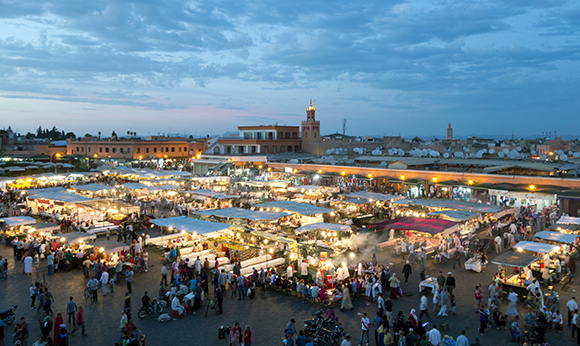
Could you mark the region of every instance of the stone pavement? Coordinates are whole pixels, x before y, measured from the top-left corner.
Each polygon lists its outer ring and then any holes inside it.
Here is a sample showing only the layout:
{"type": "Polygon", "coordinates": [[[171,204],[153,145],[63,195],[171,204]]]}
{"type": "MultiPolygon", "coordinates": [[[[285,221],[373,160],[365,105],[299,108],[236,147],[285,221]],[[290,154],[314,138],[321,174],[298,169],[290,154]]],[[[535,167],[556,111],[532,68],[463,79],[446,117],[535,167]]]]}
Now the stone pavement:
{"type": "MultiPolygon", "coordinates": [[[[133,283],[132,308],[136,323],[146,336],[147,345],[228,345],[227,341],[218,339],[219,325],[232,325],[238,321],[242,327],[250,323],[253,331],[253,345],[280,345],[284,327],[291,317],[297,320],[297,330],[301,329],[303,320],[311,318],[311,313],[321,307],[311,303],[303,303],[296,297],[284,296],[272,291],[259,292],[254,300],[239,301],[228,293],[224,301],[224,315],[219,315],[214,311],[210,311],[206,319],[203,312],[163,324],[150,316],[140,321],[136,316],[136,311],[140,306],[140,298],[146,289],[152,297],[157,295],[161,264],[161,250],[148,247],[150,255],[150,268],[148,273],[142,273],[136,276],[133,283]]],[[[78,331],[70,338],[70,345],[112,345],[118,340],[120,315],[124,305],[125,284],[115,285],[115,292],[103,298],[101,290],[98,303],[84,302],[83,293],[86,281],[79,270],[66,273],[59,273],[50,277],[46,276],[46,263],[41,264],[41,271],[30,277],[22,274],[22,263],[14,263],[11,247],[0,245],[0,255],[9,259],[8,281],[0,281],[0,310],[18,304],[17,317],[23,316],[29,321],[31,329],[28,345],[32,344],[40,334],[36,311],[30,309],[29,286],[33,279],[45,280],[56,300],[53,304],[54,313],[64,312],[69,296],[73,296],[77,304],[84,306],[87,335],[82,337],[78,331]]],[[[485,273],[477,273],[460,269],[452,269],[452,260],[437,265],[430,260],[425,273],[436,277],[441,270],[444,274],[452,270],[457,281],[455,293],[457,301],[457,316],[438,318],[433,314],[430,322],[436,324],[449,323],[450,329],[441,334],[456,337],[465,329],[469,340],[473,342],[477,336],[483,345],[510,344],[511,339],[509,331],[490,330],[483,336],[478,335],[479,314],[474,311],[473,291],[476,284],[481,283],[486,293],[496,265],[489,264],[485,273]]],[[[360,337],[360,318],[358,314],[364,311],[371,317],[376,313],[376,303],[367,304],[361,297],[353,300],[354,310],[345,312],[335,311],[346,332],[352,334],[354,346],[360,337]]],[[[394,315],[400,310],[407,316],[411,308],[418,309],[420,296],[418,289],[420,266],[414,265],[408,286],[403,285],[403,291],[413,295],[394,300],[394,315]]],[[[376,253],[380,262],[389,265],[393,272],[400,273],[404,262],[387,250],[376,253]]],[[[570,330],[566,328],[561,333],[550,331],[545,334],[552,345],[573,345],[573,340],[570,336],[570,330]]],[[[565,303],[574,293],[578,285],[573,282],[563,291],[557,287],[565,317],[565,303]]],[[[11,344],[11,327],[6,330],[6,344],[11,344]]],[[[527,309],[520,303],[517,308],[520,314],[527,309]]],[[[502,304],[502,311],[507,310],[507,304],[502,304]]],[[[490,254],[490,261],[496,254],[490,254]]]]}

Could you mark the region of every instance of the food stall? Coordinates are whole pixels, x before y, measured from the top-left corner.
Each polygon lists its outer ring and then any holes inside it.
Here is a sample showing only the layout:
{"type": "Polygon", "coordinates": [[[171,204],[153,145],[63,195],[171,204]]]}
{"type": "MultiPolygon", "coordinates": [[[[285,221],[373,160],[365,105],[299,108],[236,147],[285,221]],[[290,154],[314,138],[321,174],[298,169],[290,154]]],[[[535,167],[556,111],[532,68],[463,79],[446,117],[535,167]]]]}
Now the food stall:
{"type": "MultiPolygon", "coordinates": [[[[537,254],[537,258],[541,260],[541,262],[532,264],[530,267],[532,270],[534,277],[540,279],[542,276],[542,270],[546,264],[544,263],[549,263],[550,257],[554,255],[558,255],[562,251],[561,246],[550,244],[527,241],[522,241],[515,245],[514,249],[520,252],[535,253],[537,254]]],[[[555,265],[548,265],[549,275],[553,276],[556,269],[555,265]]]]}
{"type": "Polygon", "coordinates": [[[324,221],[324,214],[333,214],[332,210],[307,203],[302,203],[298,202],[277,200],[270,202],[262,203],[253,205],[255,208],[259,208],[261,210],[268,210],[280,212],[285,212],[294,214],[295,217],[299,218],[300,225],[304,225],[324,221]]]}
{"type": "Polygon", "coordinates": [[[91,233],[83,232],[71,232],[67,233],[52,235],[52,239],[58,239],[62,243],[70,245],[68,246],[78,243],[88,242],[96,240],[96,235],[91,233]]]}
{"type": "MultiPolygon", "coordinates": [[[[25,230],[25,226],[34,224],[37,222],[34,218],[26,216],[19,216],[15,217],[10,217],[0,218],[0,223],[4,223],[4,237],[8,245],[14,237],[18,237],[19,239],[24,238],[28,235],[25,230]]],[[[2,232],[0,227],[0,234],[2,232]]]]}
{"type": "Polygon", "coordinates": [[[352,233],[352,228],[348,225],[328,223],[315,223],[299,227],[294,231],[299,242],[299,245],[306,246],[322,246],[340,252],[342,245],[342,240],[350,237],[352,233]]]}
{"type": "Polygon", "coordinates": [[[529,266],[537,260],[535,256],[514,252],[508,252],[496,257],[492,262],[493,263],[498,265],[499,278],[504,286],[504,292],[507,292],[510,288],[520,297],[527,296],[527,286],[525,282],[526,278],[525,279],[524,268],[529,266]],[[512,267],[513,269],[512,273],[507,273],[506,267],[512,267]]]}
{"type": "Polygon", "coordinates": [[[428,219],[408,217],[402,217],[394,220],[387,221],[370,225],[371,228],[397,230],[400,237],[395,237],[395,232],[391,232],[392,237],[387,241],[377,244],[378,247],[383,248],[391,246],[397,254],[401,251],[402,243],[404,240],[407,245],[411,243],[416,244],[415,249],[417,250],[424,246],[426,254],[434,252],[438,249],[444,251],[446,257],[450,257],[457,249],[464,250],[453,240],[453,247],[446,249],[440,249],[440,244],[445,243],[444,240],[458,230],[458,223],[446,220],[438,219],[428,219]]]}
{"type": "Polygon", "coordinates": [[[578,239],[580,235],[572,234],[566,234],[558,232],[542,231],[535,234],[534,238],[545,241],[551,243],[555,243],[573,245],[578,245],[578,239]]]}
{"type": "Polygon", "coordinates": [[[461,235],[465,235],[476,232],[473,225],[470,221],[478,218],[480,214],[475,212],[459,210],[441,210],[428,213],[427,215],[434,218],[438,218],[455,222],[459,222],[459,230],[461,235]]]}

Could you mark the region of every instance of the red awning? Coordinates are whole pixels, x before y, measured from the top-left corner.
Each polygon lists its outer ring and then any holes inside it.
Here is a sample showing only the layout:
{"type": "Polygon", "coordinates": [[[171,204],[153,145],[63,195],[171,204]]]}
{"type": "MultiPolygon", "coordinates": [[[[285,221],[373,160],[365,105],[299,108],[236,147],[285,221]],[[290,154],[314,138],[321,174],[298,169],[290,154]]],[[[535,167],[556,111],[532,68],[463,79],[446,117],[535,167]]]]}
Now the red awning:
{"type": "Polygon", "coordinates": [[[428,233],[434,235],[445,231],[457,225],[459,223],[441,219],[429,219],[421,218],[403,217],[397,219],[369,225],[370,227],[381,228],[416,231],[428,233]]]}

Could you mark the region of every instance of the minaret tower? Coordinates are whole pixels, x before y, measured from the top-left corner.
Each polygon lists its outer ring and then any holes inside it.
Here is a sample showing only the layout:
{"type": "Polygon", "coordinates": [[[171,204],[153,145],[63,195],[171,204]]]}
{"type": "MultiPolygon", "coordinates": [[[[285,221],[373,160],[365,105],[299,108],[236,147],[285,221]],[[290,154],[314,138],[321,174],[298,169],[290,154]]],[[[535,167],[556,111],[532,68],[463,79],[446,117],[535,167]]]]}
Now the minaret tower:
{"type": "Polygon", "coordinates": [[[311,153],[315,155],[321,155],[320,150],[320,121],[315,120],[315,108],[312,103],[312,100],[310,100],[310,106],[306,109],[307,117],[306,121],[302,121],[301,125],[302,131],[302,151],[311,153]]]}

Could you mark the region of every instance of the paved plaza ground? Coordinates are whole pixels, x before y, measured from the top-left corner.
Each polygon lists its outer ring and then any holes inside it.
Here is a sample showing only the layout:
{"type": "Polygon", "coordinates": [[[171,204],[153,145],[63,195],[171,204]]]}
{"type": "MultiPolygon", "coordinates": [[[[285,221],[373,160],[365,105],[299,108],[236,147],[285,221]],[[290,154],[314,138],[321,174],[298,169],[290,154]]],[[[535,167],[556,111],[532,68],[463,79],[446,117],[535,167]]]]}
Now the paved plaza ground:
{"type": "MultiPolygon", "coordinates": [[[[219,315],[212,310],[206,318],[202,312],[162,324],[151,316],[139,321],[135,312],[140,306],[140,299],[146,289],[152,296],[156,296],[160,279],[161,251],[152,247],[147,247],[150,254],[150,267],[148,272],[137,275],[133,284],[132,307],[136,323],[146,336],[146,345],[228,345],[227,341],[218,339],[219,325],[232,325],[237,321],[243,326],[250,323],[253,331],[253,345],[280,345],[284,327],[290,318],[296,318],[298,330],[302,325],[302,321],[311,317],[311,313],[321,306],[311,303],[303,303],[296,297],[282,295],[273,291],[259,292],[254,300],[239,301],[227,294],[224,303],[224,315],[219,315]]],[[[36,310],[31,310],[28,287],[33,280],[45,280],[56,300],[53,304],[54,313],[62,312],[66,321],[65,308],[69,296],[73,296],[77,304],[84,306],[87,335],[83,336],[77,331],[70,339],[70,345],[112,345],[118,340],[120,315],[124,305],[125,283],[115,285],[115,292],[103,298],[101,290],[98,303],[84,302],[83,293],[86,282],[80,270],[56,274],[50,277],[46,275],[46,262],[41,264],[40,272],[28,277],[22,274],[23,263],[14,263],[11,246],[0,245],[0,255],[9,259],[8,281],[0,281],[0,310],[18,303],[17,318],[24,316],[30,324],[30,336],[26,344],[30,345],[41,335],[36,310]]],[[[444,274],[452,270],[457,280],[456,296],[457,300],[457,315],[442,318],[432,317],[431,324],[449,323],[450,329],[441,334],[456,337],[465,329],[470,342],[474,342],[476,337],[480,338],[482,346],[511,344],[509,331],[490,330],[483,337],[478,333],[479,314],[474,311],[473,289],[478,282],[487,288],[497,266],[489,264],[485,273],[477,273],[460,269],[452,269],[452,261],[436,264],[429,260],[426,273],[436,277],[441,270],[444,274]]],[[[364,311],[372,317],[376,312],[376,303],[367,304],[362,298],[356,298],[353,303],[355,310],[343,312],[336,310],[337,316],[347,332],[353,336],[353,345],[357,344],[360,336],[360,318],[358,314],[364,311]]],[[[400,310],[407,316],[411,308],[418,309],[420,296],[418,289],[420,267],[415,264],[408,284],[402,290],[413,295],[394,301],[394,315],[400,310]]],[[[388,250],[376,252],[380,263],[387,264],[396,274],[401,272],[403,261],[388,250]]],[[[548,331],[546,335],[551,345],[572,345],[571,330],[565,327],[563,332],[548,331]]],[[[576,291],[577,285],[574,281],[563,290],[559,284],[556,289],[560,295],[561,307],[565,317],[565,303],[576,291]]],[[[6,345],[11,345],[11,325],[6,331],[6,345]]],[[[517,307],[520,313],[528,311],[522,303],[517,307]]],[[[506,312],[507,306],[504,302],[501,311],[506,312]]],[[[490,261],[496,256],[491,253],[490,261]]]]}

